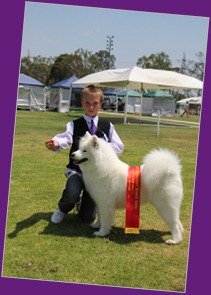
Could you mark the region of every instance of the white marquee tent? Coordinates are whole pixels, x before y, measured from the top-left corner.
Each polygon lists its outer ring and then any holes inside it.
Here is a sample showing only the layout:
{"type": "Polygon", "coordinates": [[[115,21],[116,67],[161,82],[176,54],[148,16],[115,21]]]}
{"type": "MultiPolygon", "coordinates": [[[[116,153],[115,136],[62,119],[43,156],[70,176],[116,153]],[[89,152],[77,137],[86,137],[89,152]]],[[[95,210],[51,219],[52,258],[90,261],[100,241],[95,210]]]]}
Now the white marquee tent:
{"type": "Polygon", "coordinates": [[[29,76],[22,73],[21,73],[19,77],[18,97],[17,100],[17,108],[22,109],[45,111],[46,106],[45,89],[45,85],[40,82],[37,80],[29,76]]]}
{"type": "Polygon", "coordinates": [[[188,104],[194,104],[201,105],[202,103],[202,97],[191,97],[189,98],[185,98],[176,102],[177,105],[180,106],[184,106],[187,101],[190,103],[188,104]]]}
{"type": "Polygon", "coordinates": [[[76,107],[80,105],[81,99],[81,92],[84,87],[85,86],[79,85],[73,85],[73,82],[78,80],[78,78],[74,75],[66,79],[55,83],[51,85],[50,93],[49,98],[48,104],[49,110],[51,110],[61,112],[68,112],[71,106],[76,107]]]}
{"type": "Polygon", "coordinates": [[[202,98],[201,96],[199,97],[193,97],[185,98],[176,102],[177,112],[178,114],[182,114],[184,110],[184,106],[188,100],[189,104],[189,112],[194,113],[199,115],[202,103],[202,98]]]}
{"type": "MultiPolygon", "coordinates": [[[[116,88],[126,88],[128,92],[130,88],[136,90],[140,89],[143,93],[144,90],[163,89],[161,90],[170,89],[202,89],[203,83],[199,80],[195,78],[175,72],[171,71],[151,69],[143,69],[136,66],[130,68],[105,70],[100,72],[88,75],[80,79],[72,84],[79,84],[86,85],[93,84],[97,86],[103,87],[116,88]]],[[[125,109],[124,123],[126,123],[127,107],[125,109]]],[[[141,102],[140,114],[142,114],[142,104],[141,102]]],[[[128,101],[128,94],[126,97],[126,106],[128,101]]]]}

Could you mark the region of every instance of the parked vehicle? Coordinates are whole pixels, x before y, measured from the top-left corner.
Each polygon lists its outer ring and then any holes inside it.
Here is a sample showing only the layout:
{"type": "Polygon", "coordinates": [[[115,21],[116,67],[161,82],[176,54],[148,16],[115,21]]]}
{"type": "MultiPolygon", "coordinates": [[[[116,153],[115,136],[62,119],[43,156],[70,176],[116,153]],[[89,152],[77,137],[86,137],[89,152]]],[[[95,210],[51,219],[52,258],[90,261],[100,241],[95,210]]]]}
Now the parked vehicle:
{"type": "Polygon", "coordinates": [[[104,101],[102,105],[102,109],[105,110],[116,110],[116,96],[104,96],[104,101]]]}

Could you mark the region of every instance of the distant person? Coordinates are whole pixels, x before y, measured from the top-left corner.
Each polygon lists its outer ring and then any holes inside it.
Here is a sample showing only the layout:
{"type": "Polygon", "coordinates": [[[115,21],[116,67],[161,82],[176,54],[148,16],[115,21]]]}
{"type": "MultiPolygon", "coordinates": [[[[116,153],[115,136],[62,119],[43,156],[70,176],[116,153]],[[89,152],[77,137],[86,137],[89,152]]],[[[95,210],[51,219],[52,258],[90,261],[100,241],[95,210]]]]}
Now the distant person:
{"type": "Polygon", "coordinates": [[[197,108],[197,115],[200,116],[201,109],[201,105],[200,104],[197,108]]]}
{"type": "Polygon", "coordinates": [[[189,117],[189,103],[187,100],[186,103],[184,107],[184,111],[181,116],[182,118],[184,114],[188,115],[186,116],[189,117]]]}
{"type": "Polygon", "coordinates": [[[64,133],[58,134],[51,139],[45,142],[46,146],[48,149],[56,152],[67,148],[71,145],[69,160],[65,174],[67,178],[66,186],[58,203],[58,208],[51,217],[51,221],[56,224],[62,222],[67,213],[75,207],[75,204],[80,204],[79,209],[79,216],[83,222],[91,223],[95,218],[95,204],[89,195],[85,190],[81,171],[78,165],[75,165],[71,157],[71,153],[75,151],[79,148],[79,139],[85,135],[86,131],[90,132],[90,133],[102,138],[110,144],[118,156],[123,152],[124,146],[113,125],[108,121],[98,117],[98,112],[102,105],[104,97],[101,89],[92,85],[88,85],[82,92],[82,106],[85,112],[83,116],[71,122],[67,123],[66,130],[64,133]]]}

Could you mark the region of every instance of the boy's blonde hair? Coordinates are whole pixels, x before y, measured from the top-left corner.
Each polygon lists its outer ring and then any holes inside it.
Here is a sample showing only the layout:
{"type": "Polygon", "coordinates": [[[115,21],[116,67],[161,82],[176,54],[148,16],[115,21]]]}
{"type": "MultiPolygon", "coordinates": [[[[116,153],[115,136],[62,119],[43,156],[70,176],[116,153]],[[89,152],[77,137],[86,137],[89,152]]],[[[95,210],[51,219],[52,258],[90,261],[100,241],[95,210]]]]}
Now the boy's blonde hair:
{"type": "Polygon", "coordinates": [[[83,89],[81,97],[81,101],[83,101],[84,94],[92,94],[99,93],[100,97],[99,96],[100,100],[101,105],[104,99],[104,96],[102,91],[101,88],[97,87],[94,85],[89,85],[87,86],[83,89]]]}

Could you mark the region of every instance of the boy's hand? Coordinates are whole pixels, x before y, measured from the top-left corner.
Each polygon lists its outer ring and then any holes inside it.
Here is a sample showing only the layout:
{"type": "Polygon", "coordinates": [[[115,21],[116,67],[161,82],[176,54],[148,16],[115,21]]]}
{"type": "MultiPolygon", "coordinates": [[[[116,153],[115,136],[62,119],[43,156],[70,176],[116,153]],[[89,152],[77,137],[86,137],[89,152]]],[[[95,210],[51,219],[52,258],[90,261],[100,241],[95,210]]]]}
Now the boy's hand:
{"type": "Polygon", "coordinates": [[[58,142],[54,140],[50,140],[45,142],[46,147],[50,150],[53,150],[54,148],[58,148],[59,146],[58,142]]]}

